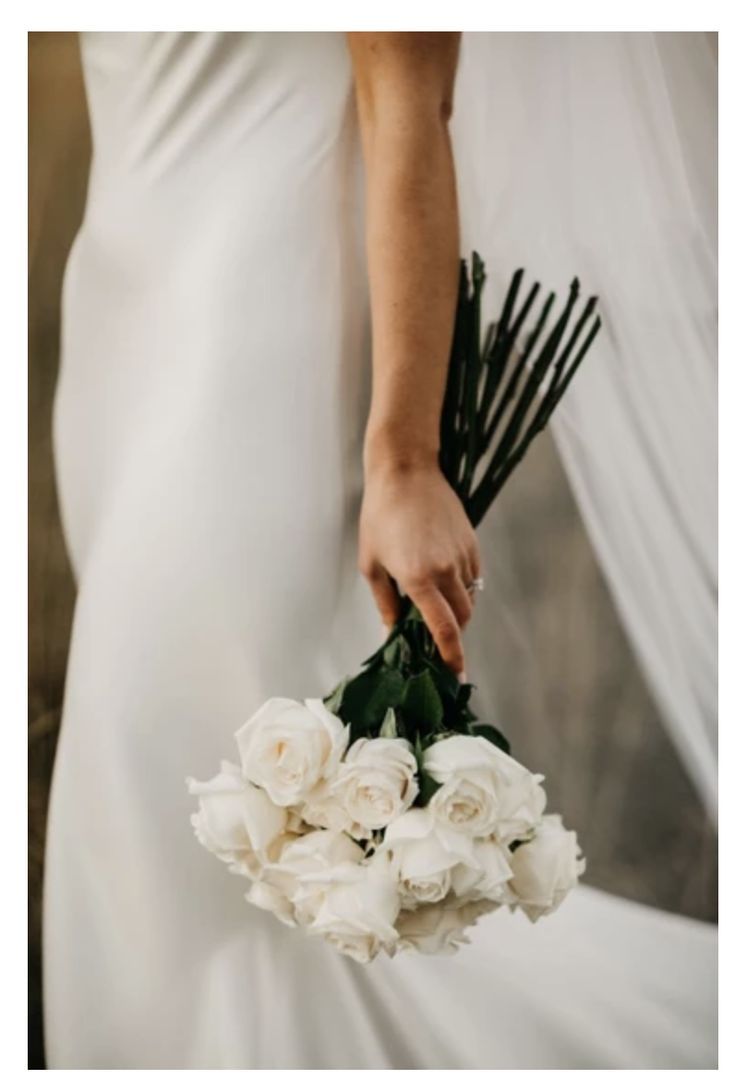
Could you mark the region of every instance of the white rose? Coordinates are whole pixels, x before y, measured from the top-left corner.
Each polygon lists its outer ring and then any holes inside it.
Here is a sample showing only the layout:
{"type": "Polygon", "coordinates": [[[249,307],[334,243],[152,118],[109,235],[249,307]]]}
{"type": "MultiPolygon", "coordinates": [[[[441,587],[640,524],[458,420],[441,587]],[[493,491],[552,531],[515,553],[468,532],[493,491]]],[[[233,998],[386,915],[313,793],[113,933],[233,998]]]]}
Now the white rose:
{"type": "Polygon", "coordinates": [[[464,901],[487,899],[499,903],[508,902],[512,900],[507,884],[512,878],[511,855],[508,849],[492,839],[474,842],[473,851],[476,863],[472,865],[460,863],[452,871],[452,890],[457,897],[464,901]]]}
{"type": "Polygon", "coordinates": [[[269,878],[256,879],[251,885],[245,897],[248,902],[260,909],[273,913],[283,924],[294,927],[296,923],[292,901],[280,885],[269,876],[269,878]]]}
{"type": "Polygon", "coordinates": [[[204,783],[192,778],[187,779],[188,790],[199,798],[199,809],[191,818],[192,826],[200,843],[230,866],[231,870],[252,877],[259,874],[270,848],[285,831],[287,822],[287,811],[272,802],[266,793],[244,779],[239,767],[223,760],[219,774],[204,783]]]}
{"type": "Polygon", "coordinates": [[[532,773],[500,749],[481,737],[455,735],[432,744],[425,752],[424,765],[427,772],[440,786],[429,801],[429,809],[441,824],[474,837],[485,837],[492,835],[506,843],[529,835],[540,820],[546,801],[545,793],[540,786],[541,776],[532,773]]]}
{"type": "Polygon", "coordinates": [[[328,779],[333,775],[348,742],[348,728],[317,699],[306,699],[305,703],[281,698],[272,698],[267,701],[235,735],[245,776],[264,789],[275,803],[285,806],[301,803],[322,779],[328,779]]]}
{"type": "Polygon", "coordinates": [[[442,829],[427,810],[415,807],[389,825],[379,851],[381,855],[386,855],[397,882],[402,905],[410,907],[426,902],[438,902],[448,894],[452,885],[453,869],[461,863],[477,867],[477,861],[471,839],[448,829],[442,829]]]}
{"type": "Polygon", "coordinates": [[[518,900],[518,904],[530,920],[534,921],[556,909],[584,871],[585,863],[580,857],[580,851],[575,832],[566,830],[562,824],[561,817],[557,815],[544,816],[532,840],[518,847],[512,855],[513,877],[509,886],[518,900]]]}
{"type": "Polygon", "coordinates": [[[529,837],[541,822],[547,801],[545,792],[540,783],[543,779],[542,775],[532,773],[508,756],[503,756],[514,764],[505,768],[504,784],[500,792],[499,817],[494,833],[496,838],[509,846],[513,841],[529,837]]]}
{"type": "Polygon", "coordinates": [[[480,916],[495,911],[499,904],[488,899],[461,904],[451,896],[440,903],[420,906],[412,910],[403,910],[396,921],[396,928],[399,934],[398,949],[411,949],[426,955],[453,954],[461,944],[469,942],[465,930],[476,922],[480,916]]]}
{"type": "Polygon", "coordinates": [[[284,846],[277,860],[263,868],[259,880],[252,885],[246,897],[249,902],[274,913],[283,923],[306,925],[313,919],[320,903],[313,886],[306,893],[301,889],[302,880],[307,878],[328,884],[335,868],[347,863],[357,863],[363,859],[363,850],[344,833],[320,830],[294,837],[284,846]]]}
{"type": "Polygon", "coordinates": [[[334,793],[334,781],[325,782],[323,781],[313,790],[307,796],[301,808],[302,819],[312,827],[325,829],[337,832],[346,832],[356,839],[367,837],[368,832],[352,821],[339,797],[334,793]]]}
{"type": "MultiPolygon", "coordinates": [[[[360,963],[369,963],[382,949],[393,955],[399,937],[394,925],[400,906],[396,885],[385,860],[379,857],[373,857],[363,864],[346,864],[335,870],[318,892],[320,903],[318,911],[309,928],[309,932],[323,937],[339,951],[360,963]]],[[[317,886],[317,881],[307,879],[302,887],[305,892],[309,886],[317,886]]]]}
{"type": "Polygon", "coordinates": [[[416,758],[409,743],[402,739],[358,739],[349,749],[331,789],[351,820],[366,831],[383,829],[408,809],[418,794],[416,758]]]}
{"type": "Polygon", "coordinates": [[[452,776],[434,793],[429,802],[429,809],[439,821],[472,837],[485,837],[492,833],[498,821],[498,803],[496,786],[490,774],[480,771],[472,779],[459,775],[452,776]]]}

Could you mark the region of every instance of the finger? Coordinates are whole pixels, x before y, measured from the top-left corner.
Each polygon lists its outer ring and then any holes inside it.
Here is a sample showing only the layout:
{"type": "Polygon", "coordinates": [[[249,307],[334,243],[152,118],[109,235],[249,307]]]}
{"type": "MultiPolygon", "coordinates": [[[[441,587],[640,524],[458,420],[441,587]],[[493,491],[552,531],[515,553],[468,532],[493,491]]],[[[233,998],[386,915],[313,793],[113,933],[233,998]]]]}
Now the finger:
{"type": "Polygon", "coordinates": [[[400,605],[399,596],[395,584],[385,569],[380,566],[375,566],[367,576],[374,599],[384,624],[388,629],[392,628],[398,618],[400,605]]]}
{"type": "Polygon", "coordinates": [[[481,564],[479,550],[475,541],[468,548],[462,564],[462,583],[470,599],[473,610],[476,604],[476,581],[481,578],[481,564]]]}
{"type": "Polygon", "coordinates": [[[468,552],[468,564],[470,576],[468,583],[475,579],[479,578],[481,574],[481,560],[479,548],[477,542],[473,540],[468,552]]]}
{"type": "Polygon", "coordinates": [[[464,670],[464,656],[459,625],[452,609],[447,601],[435,585],[428,585],[419,589],[409,590],[410,597],[418,608],[436,644],[443,661],[458,674],[464,670]]]}
{"type": "Polygon", "coordinates": [[[473,604],[469,590],[462,582],[458,574],[454,573],[438,584],[440,590],[452,609],[461,629],[465,627],[471,618],[473,608],[473,604]]]}

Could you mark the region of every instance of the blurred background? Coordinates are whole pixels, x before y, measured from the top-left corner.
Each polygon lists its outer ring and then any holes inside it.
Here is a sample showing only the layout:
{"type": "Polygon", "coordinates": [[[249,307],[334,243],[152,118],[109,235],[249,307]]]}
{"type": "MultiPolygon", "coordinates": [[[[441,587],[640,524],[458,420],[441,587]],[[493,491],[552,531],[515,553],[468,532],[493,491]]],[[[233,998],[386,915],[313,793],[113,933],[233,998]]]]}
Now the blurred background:
{"type": "MultiPolygon", "coordinates": [[[[490,647],[476,648],[468,636],[470,665],[476,678],[483,662],[494,663],[494,713],[517,744],[514,749],[523,763],[545,772],[551,803],[578,832],[588,860],[588,884],[667,910],[711,921],[716,917],[716,839],[702,807],[667,737],[618,621],[549,435],[543,434],[493,511],[497,551],[513,550],[515,580],[502,590],[505,614],[490,647]]],[[[65,260],[83,211],[90,152],[89,132],[76,35],[64,33],[29,34],[29,925],[30,1068],[43,1068],[41,921],[44,832],[48,794],[63,698],[64,675],[75,593],[60,526],[54,485],[50,425],[58,361],[60,289],[65,260]]]]}

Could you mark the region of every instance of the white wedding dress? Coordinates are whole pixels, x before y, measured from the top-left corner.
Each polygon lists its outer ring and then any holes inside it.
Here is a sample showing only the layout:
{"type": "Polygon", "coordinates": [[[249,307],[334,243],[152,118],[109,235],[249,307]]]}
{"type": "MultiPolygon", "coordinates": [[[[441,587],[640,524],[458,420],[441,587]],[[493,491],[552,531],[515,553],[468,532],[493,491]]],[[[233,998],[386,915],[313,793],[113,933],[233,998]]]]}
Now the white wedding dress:
{"type": "MultiPolygon", "coordinates": [[[[82,37],[94,150],[86,214],[69,259],[63,294],[62,362],[55,412],[55,444],[62,515],[78,587],[62,727],[52,787],[45,882],[44,979],[47,1053],[51,1068],[711,1068],[715,1066],[715,929],[584,888],[573,893],[558,914],[533,926],[519,915],[494,914],[472,932],[473,942],[452,959],[401,955],[361,967],[243,902],[242,884],[193,839],[185,777],[210,777],[222,756],[234,756],[233,732],[267,696],[322,696],[381,641],[381,625],[355,562],[361,441],[369,394],[369,313],[363,242],[361,160],[348,54],[341,34],[91,34],[82,37]]],[[[518,259],[507,248],[497,257],[502,281],[518,259]]],[[[533,80],[533,71],[517,69],[512,79],[533,80]]]]}

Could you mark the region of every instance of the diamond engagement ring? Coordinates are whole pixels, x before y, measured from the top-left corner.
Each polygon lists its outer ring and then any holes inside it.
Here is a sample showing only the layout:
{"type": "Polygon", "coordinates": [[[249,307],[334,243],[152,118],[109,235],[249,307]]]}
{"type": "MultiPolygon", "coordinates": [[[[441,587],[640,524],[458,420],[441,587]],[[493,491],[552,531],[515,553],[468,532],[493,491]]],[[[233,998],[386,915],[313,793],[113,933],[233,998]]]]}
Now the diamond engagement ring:
{"type": "Polygon", "coordinates": [[[476,592],[480,592],[484,590],[484,581],[482,577],[478,577],[473,580],[466,588],[469,594],[472,594],[476,592]]]}

